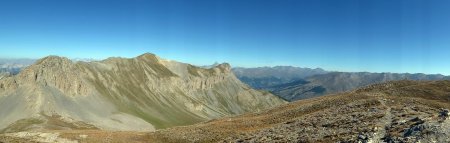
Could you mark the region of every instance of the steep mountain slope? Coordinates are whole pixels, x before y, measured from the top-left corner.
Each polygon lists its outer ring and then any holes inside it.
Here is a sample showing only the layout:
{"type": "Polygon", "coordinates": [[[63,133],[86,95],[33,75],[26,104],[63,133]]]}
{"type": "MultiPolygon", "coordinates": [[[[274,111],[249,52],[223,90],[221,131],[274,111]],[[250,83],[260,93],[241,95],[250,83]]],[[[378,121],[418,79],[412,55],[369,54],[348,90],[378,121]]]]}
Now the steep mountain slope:
{"type": "Polygon", "coordinates": [[[233,71],[240,80],[254,88],[259,89],[268,89],[274,86],[287,83],[307,77],[314,75],[324,74],[328,72],[319,68],[313,69],[288,66],[276,66],[274,67],[269,67],[247,68],[240,68],[240,67],[232,69],[233,71]]]}
{"type": "Polygon", "coordinates": [[[349,92],[303,100],[286,104],[260,112],[212,120],[189,126],[177,127],[147,133],[139,132],[107,132],[99,130],[82,131],[78,130],[13,133],[0,135],[0,141],[12,141],[25,142],[41,140],[91,142],[105,142],[112,140],[119,142],[246,142],[319,142],[327,143],[332,142],[404,142],[408,143],[419,142],[450,142],[450,121],[449,117],[450,99],[450,81],[412,81],[402,80],[373,85],[349,92]]]}
{"type": "Polygon", "coordinates": [[[380,83],[388,81],[408,79],[411,80],[437,80],[450,79],[450,78],[442,75],[411,74],[385,73],[377,73],[359,72],[355,73],[349,72],[333,72],[331,73],[311,76],[304,79],[295,81],[290,83],[279,85],[270,88],[273,93],[287,100],[292,101],[301,99],[305,99],[315,97],[327,94],[336,93],[350,90],[376,83],[380,83]]]}
{"type": "Polygon", "coordinates": [[[191,65],[162,59],[152,54],[145,54],[132,59],[118,58],[111,58],[96,62],[73,62],[66,58],[52,56],[41,59],[34,64],[26,68],[17,75],[0,80],[0,128],[1,132],[13,132],[27,130],[91,129],[147,131],[181,125],[186,125],[220,117],[258,111],[284,103],[281,99],[269,93],[254,90],[239,81],[231,71],[230,65],[222,64],[210,69],[199,68],[191,65]]]}

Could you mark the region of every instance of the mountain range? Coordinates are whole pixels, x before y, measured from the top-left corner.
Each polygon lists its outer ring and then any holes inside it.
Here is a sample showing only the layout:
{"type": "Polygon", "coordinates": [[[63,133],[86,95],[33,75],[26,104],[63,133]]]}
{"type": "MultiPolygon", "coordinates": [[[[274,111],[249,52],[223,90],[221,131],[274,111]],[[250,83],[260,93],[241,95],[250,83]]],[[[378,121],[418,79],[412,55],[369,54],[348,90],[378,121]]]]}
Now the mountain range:
{"type": "Polygon", "coordinates": [[[1,78],[0,83],[0,121],[0,132],[36,131],[43,130],[94,130],[151,131],[176,126],[192,124],[221,117],[237,115],[242,113],[259,111],[286,103],[282,99],[267,92],[255,90],[239,81],[231,71],[230,65],[225,63],[208,69],[174,61],[162,59],[153,54],[147,53],[134,58],[109,58],[105,60],[88,62],[81,61],[75,62],[64,57],[50,56],[44,58],[25,68],[18,74],[1,78]]]}
{"type": "Polygon", "coordinates": [[[241,81],[253,87],[253,88],[266,90],[289,101],[292,101],[311,98],[328,94],[332,94],[351,90],[368,85],[390,81],[401,80],[405,79],[412,80],[443,80],[450,79],[450,77],[438,74],[423,74],[419,73],[415,74],[403,73],[381,73],[359,72],[335,72],[325,71],[321,69],[298,68],[292,67],[266,67],[262,68],[251,68],[247,69],[243,68],[232,69],[241,81]]]}
{"type": "MultiPolygon", "coordinates": [[[[273,67],[246,68],[240,67],[232,68],[232,70],[239,80],[255,89],[259,89],[268,91],[288,101],[292,101],[304,99],[351,90],[368,85],[388,81],[407,79],[414,80],[441,80],[450,79],[450,77],[438,74],[429,74],[431,75],[416,73],[418,74],[400,73],[381,73],[359,72],[339,72],[327,71],[320,68],[305,68],[289,66],[277,66],[273,67]]],[[[28,66],[36,60],[29,59],[20,59],[16,60],[10,59],[0,59],[0,79],[9,76],[17,74],[24,68],[28,66]]],[[[99,60],[88,60],[72,59],[72,62],[95,62],[99,60]]],[[[200,66],[200,68],[213,68],[220,64],[216,63],[209,66],[200,66]]]]}
{"type": "MultiPolygon", "coordinates": [[[[253,88],[268,91],[288,101],[292,101],[310,98],[330,94],[347,91],[368,85],[382,82],[406,79],[415,80],[441,80],[450,79],[450,77],[438,74],[429,74],[431,75],[416,73],[418,74],[400,73],[381,73],[359,72],[337,72],[329,71],[319,68],[305,68],[289,66],[276,66],[274,67],[269,67],[247,68],[240,67],[232,68],[232,72],[236,75],[239,80],[253,88]]],[[[24,68],[28,66],[36,60],[29,59],[20,59],[16,60],[10,59],[0,59],[0,79],[6,77],[17,74],[24,68]]],[[[78,59],[71,59],[72,62],[95,62],[99,60],[86,59],[82,60],[78,59]]],[[[209,66],[200,66],[200,68],[212,68],[221,64],[216,63],[209,66]]]]}

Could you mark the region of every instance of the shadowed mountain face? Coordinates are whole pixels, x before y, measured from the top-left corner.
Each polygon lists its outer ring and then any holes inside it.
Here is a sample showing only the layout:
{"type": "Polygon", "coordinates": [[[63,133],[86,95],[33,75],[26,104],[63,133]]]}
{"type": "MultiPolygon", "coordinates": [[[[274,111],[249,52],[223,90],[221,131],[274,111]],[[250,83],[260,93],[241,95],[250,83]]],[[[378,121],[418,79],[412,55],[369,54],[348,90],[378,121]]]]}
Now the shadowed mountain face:
{"type": "Polygon", "coordinates": [[[0,79],[0,128],[1,132],[13,132],[27,130],[90,129],[147,131],[181,125],[186,125],[220,117],[258,111],[285,103],[283,100],[269,93],[257,91],[240,82],[231,71],[230,64],[221,64],[209,69],[200,68],[187,64],[162,59],[152,54],[145,54],[132,59],[118,58],[110,58],[102,61],[88,62],[73,62],[66,58],[52,56],[41,59],[34,64],[26,68],[16,75],[0,79]]]}
{"type": "Polygon", "coordinates": [[[292,82],[314,75],[323,74],[328,73],[322,69],[318,68],[314,69],[288,66],[276,66],[274,67],[269,67],[247,68],[232,68],[233,71],[240,80],[254,88],[259,89],[271,89],[275,86],[292,82]]]}
{"type": "Polygon", "coordinates": [[[376,73],[360,72],[356,73],[346,72],[333,72],[331,73],[311,76],[304,79],[295,81],[290,83],[280,85],[269,88],[274,94],[279,96],[287,100],[292,101],[320,96],[327,94],[329,94],[347,91],[372,84],[380,83],[388,81],[401,80],[405,79],[412,80],[437,80],[450,79],[450,78],[442,75],[411,74],[384,73],[376,73]]]}

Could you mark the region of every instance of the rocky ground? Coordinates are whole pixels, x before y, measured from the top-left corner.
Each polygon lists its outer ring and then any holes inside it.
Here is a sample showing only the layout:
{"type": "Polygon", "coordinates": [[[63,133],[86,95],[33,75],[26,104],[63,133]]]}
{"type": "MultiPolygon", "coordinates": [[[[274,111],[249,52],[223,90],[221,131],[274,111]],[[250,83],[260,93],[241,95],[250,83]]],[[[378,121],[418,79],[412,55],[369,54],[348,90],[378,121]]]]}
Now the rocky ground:
{"type": "MultiPolygon", "coordinates": [[[[111,141],[120,142],[328,142],[408,142],[450,142],[450,122],[449,118],[450,98],[450,81],[415,82],[411,81],[398,81],[374,85],[363,88],[350,92],[299,101],[260,112],[212,120],[189,126],[176,127],[154,132],[112,132],[93,130],[79,131],[51,131],[45,132],[57,137],[68,141],[85,142],[107,142],[111,141]]],[[[20,136],[16,134],[0,134],[0,141],[6,142],[23,141],[40,141],[33,138],[20,136]]]]}

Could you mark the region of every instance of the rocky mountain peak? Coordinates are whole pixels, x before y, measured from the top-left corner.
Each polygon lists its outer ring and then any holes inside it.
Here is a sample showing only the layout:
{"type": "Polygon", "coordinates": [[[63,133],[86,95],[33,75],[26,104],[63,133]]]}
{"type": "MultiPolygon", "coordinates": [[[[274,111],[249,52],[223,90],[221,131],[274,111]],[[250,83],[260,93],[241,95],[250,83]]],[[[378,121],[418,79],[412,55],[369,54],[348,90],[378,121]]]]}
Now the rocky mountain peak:
{"type": "Polygon", "coordinates": [[[53,56],[49,56],[43,58],[39,60],[34,64],[23,70],[19,75],[19,77],[27,77],[27,75],[33,75],[36,81],[39,77],[43,78],[45,77],[41,77],[42,75],[63,76],[67,75],[73,72],[74,63],[69,59],[64,57],[53,56]]]}
{"type": "Polygon", "coordinates": [[[42,86],[44,87],[55,88],[62,92],[68,95],[86,95],[88,91],[88,88],[82,78],[82,72],[77,68],[76,64],[69,59],[64,57],[53,56],[49,56],[39,60],[34,64],[26,68],[17,75],[14,79],[13,85],[16,84],[16,86],[25,85],[42,86]]]}
{"type": "Polygon", "coordinates": [[[225,73],[230,73],[231,71],[231,65],[228,63],[221,63],[223,64],[219,64],[216,66],[214,67],[217,68],[221,69],[221,71],[223,71],[225,73]]]}
{"type": "Polygon", "coordinates": [[[152,53],[147,52],[147,53],[142,54],[137,57],[156,57],[156,55],[152,53]]]}
{"type": "Polygon", "coordinates": [[[141,60],[148,61],[152,61],[154,62],[159,60],[159,59],[155,54],[151,53],[145,53],[141,55],[136,57],[136,59],[141,60]]]}
{"type": "Polygon", "coordinates": [[[63,65],[68,65],[72,63],[73,62],[69,59],[64,57],[54,56],[49,56],[45,57],[37,61],[34,65],[54,66],[63,65]]]}

